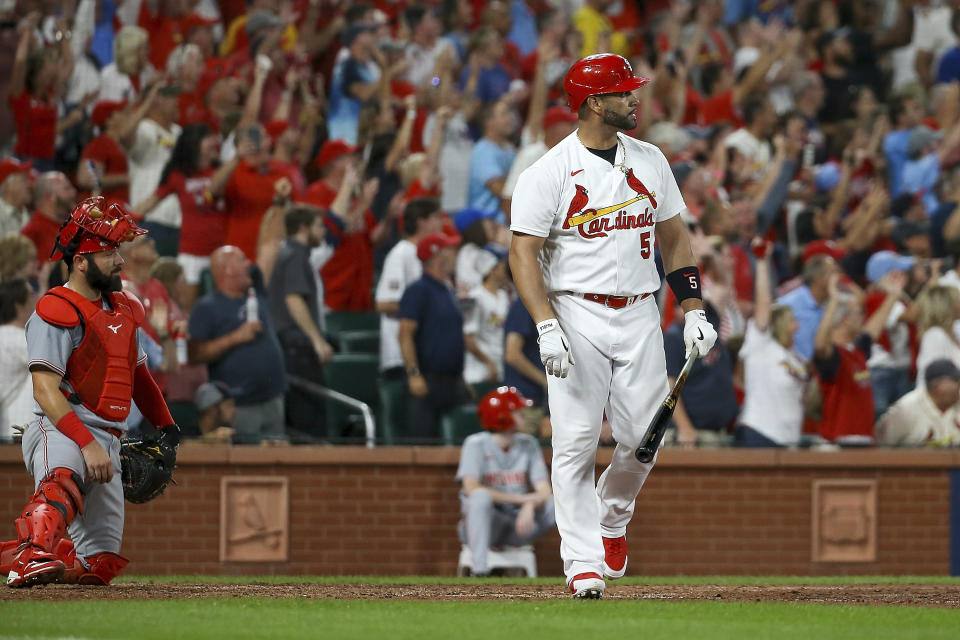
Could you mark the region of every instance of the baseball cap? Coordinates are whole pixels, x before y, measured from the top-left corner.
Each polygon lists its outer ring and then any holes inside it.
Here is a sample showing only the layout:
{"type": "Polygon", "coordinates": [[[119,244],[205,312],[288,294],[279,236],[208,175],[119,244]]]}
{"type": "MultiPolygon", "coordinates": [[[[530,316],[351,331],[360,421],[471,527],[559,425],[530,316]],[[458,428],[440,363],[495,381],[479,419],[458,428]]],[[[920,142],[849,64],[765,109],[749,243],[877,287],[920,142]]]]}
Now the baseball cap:
{"type": "Polygon", "coordinates": [[[802,255],[802,262],[805,263],[814,256],[819,255],[827,255],[838,261],[845,257],[846,253],[844,249],[839,246],[832,240],[819,239],[807,243],[802,255]]]}
{"type": "Polygon", "coordinates": [[[341,139],[334,139],[325,141],[320,150],[316,160],[317,164],[322,170],[339,158],[344,155],[356,153],[360,150],[360,146],[352,145],[341,139]]]}
{"type": "Polygon", "coordinates": [[[204,16],[192,12],[190,15],[186,16],[181,24],[182,33],[189,35],[194,29],[210,27],[218,23],[217,19],[204,16]]]}
{"type": "Polygon", "coordinates": [[[912,130],[909,137],[908,146],[908,157],[915,158],[929,145],[942,139],[943,135],[943,131],[936,131],[924,125],[919,125],[912,130]]]}
{"type": "Polygon", "coordinates": [[[814,182],[816,190],[821,193],[830,191],[836,187],[840,180],[841,176],[840,168],[838,163],[832,161],[824,164],[816,171],[814,182]]]}
{"type": "Polygon", "coordinates": [[[866,274],[868,281],[872,283],[878,281],[891,271],[907,271],[912,268],[917,259],[912,256],[905,256],[889,250],[874,253],[868,260],[866,266],[866,274]]]}
{"type": "Polygon", "coordinates": [[[29,175],[32,170],[32,163],[28,161],[22,162],[14,158],[5,158],[0,163],[0,185],[13,173],[25,173],[29,175]]]}
{"type": "Polygon", "coordinates": [[[459,236],[451,236],[440,233],[432,233],[425,236],[417,243],[417,256],[422,263],[434,256],[440,251],[445,248],[450,248],[458,246],[460,240],[459,236]]]}
{"type": "Polygon", "coordinates": [[[210,381],[199,386],[195,393],[194,402],[198,410],[202,413],[224,400],[230,398],[234,395],[230,390],[225,383],[218,381],[210,381]]]}
{"type": "Polygon", "coordinates": [[[932,361],[925,370],[924,375],[924,379],[927,385],[930,385],[933,381],[944,377],[948,377],[954,380],[960,380],[960,369],[950,360],[945,358],[932,361]]]}
{"type": "Polygon", "coordinates": [[[252,12],[249,16],[245,26],[245,29],[248,36],[253,34],[259,30],[264,28],[275,27],[280,27],[285,24],[280,18],[270,11],[260,10],[252,12]]]}
{"type": "Polygon", "coordinates": [[[898,222],[891,233],[891,238],[897,246],[901,248],[905,246],[906,241],[916,236],[925,235],[929,233],[929,223],[925,222],[921,223],[905,219],[898,222]]]}
{"type": "Polygon", "coordinates": [[[479,220],[487,218],[493,218],[497,216],[497,211],[486,211],[474,208],[465,208],[457,213],[454,217],[454,224],[458,232],[462,232],[472,224],[479,220]]]}
{"type": "Polygon", "coordinates": [[[198,81],[196,91],[197,95],[203,96],[208,93],[214,84],[220,80],[225,79],[230,77],[233,71],[232,66],[225,59],[213,58],[207,61],[206,66],[198,81]]]}
{"type": "Polygon", "coordinates": [[[103,127],[111,115],[117,111],[122,109],[127,106],[127,101],[115,101],[106,100],[97,102],[91,114],[91,122],[98,127],[103,127]]]}
{"type": "Polygon", "coordinates": [[[548,129],[554,125],[568,123],[572,124],[578,122],[578,117],[567,108],[559,106],[553,106],[546,110],[544,117],[543,126],[544,130],[548,129]]]}
{"type": "Polygon", "coordinates": [[[495,266],[501,262],[499,258],[488,250],[482,250],[476,256],[474,264],[475,268],[482,278],[485,278],[495,266]]]}

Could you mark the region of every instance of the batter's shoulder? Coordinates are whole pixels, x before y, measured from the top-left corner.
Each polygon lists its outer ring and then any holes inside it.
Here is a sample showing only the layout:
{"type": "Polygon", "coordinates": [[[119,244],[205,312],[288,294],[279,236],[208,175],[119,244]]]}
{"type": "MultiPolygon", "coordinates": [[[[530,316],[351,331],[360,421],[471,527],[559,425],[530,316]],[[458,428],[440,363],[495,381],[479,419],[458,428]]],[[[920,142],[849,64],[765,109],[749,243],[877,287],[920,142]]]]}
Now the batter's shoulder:
{"type": "Polygon", "coordinates": [[[622,135],[621,138],[629,153],[631,150],[657,157],[666,158],[660,148],[653,144],[630,136],[622,135]]]}
{"type": "Polygon", "coordinates": [[[490,439],[490,433],[486,431],[479,431],[481,432],[474,433],[468,436],[464,439],[462,447],[465,448],[482,448],[484,442],[490,439]]]}

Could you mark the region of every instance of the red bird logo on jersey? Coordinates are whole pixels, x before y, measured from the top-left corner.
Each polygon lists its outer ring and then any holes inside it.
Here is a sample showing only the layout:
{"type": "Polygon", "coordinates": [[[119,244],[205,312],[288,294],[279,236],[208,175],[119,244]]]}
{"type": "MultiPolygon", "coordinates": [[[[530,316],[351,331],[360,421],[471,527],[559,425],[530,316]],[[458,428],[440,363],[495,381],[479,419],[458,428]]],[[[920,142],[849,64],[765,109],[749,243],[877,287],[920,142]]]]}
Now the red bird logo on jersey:
{"type": "Polygon", "coordinates": [[[643,215],[624,215],[623,208],[642,200],[648,199],[653,208],[657,207],[656,194],[648,190],[645,186],[634,174],[632,168],[627,173],[625,178],[628,186],[638,195],[622,203],[600,208],[586,208],[589,201],[588,189],[579,184],[575,185],[576,192],[571,201],[562,228],[566,229],[577,227],[581,236],[588,238],[605,237],[608,231],[653,225],[653,219],[649,209],[643,215]],[[620,212],[613,221],[604,217],[616,212],[620,212]]]}

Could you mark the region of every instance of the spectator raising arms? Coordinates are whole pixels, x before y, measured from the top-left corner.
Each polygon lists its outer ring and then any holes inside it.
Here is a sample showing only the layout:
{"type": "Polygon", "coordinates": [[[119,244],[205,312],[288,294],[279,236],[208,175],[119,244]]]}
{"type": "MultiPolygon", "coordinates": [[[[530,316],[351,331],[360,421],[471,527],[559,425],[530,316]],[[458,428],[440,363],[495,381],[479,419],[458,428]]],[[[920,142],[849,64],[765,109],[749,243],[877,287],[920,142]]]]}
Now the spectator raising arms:
{"type": "Polygon", "coordinates": [[[735,433],[735,445],[745,447],[773,447],[793,445],[799,441],[803,422],[803,396],[809,377],[804,360],[793,348],[797,325],[792,309],[784,304],[772,304],[770,276],[771,264],[770,256],[771,248],[763,245],[757,265],[755,279],[755,298],[754,317],[748,321],[744,342],[739,352],[739,359],[743,362],[745,395],[737,429],[735,433]]]}
{"type": "Polygon", "coordinates": [[[887,295],[880,307],[865,324],[861,304],[852,296],[839,293],[839,274],[832,275],[828,284],[829,300],[815,338],[813,363],[819,376],[823,405],[823,416],[819,434],[833,443],[860,446],[872,444],[874,440],[874,404],[869,372],[866,365],[872,343],[883,330],[889,313],[903,292],[907,277],[903,272],[893,271],[880,280],[880,285],[887,295]]]}

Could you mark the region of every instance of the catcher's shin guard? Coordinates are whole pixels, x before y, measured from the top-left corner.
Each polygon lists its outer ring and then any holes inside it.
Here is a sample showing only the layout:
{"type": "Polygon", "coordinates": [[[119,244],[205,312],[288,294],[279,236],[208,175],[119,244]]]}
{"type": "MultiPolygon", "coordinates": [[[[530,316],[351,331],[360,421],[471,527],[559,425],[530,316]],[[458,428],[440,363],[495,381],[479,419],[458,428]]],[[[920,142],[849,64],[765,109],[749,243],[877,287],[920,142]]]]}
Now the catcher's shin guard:
{"type": "Polygon", "coordinates": [[[65,563],[67,568],[60,580],[60,583],[104,586],[109,585],[112,579],[122,571],[129,562],[129,559],[112,552],[102,552],[86,557],[84,562],[77,557],[75,549],[71,541],[63,540],[58,547],[57,554],[61,560],[65,563]]]}
{"type": "Polygon", "coordinates": [[[76,473],[66,468],[57,468],[41,481],[37,490],[15,523],[18,535],[18,544],[7,577],[7,585],[11,587],[26,587],[56,581],[63,573],[66,565],[56,556],[56,549],[66,532],[67,527],[77,514],[83,512],[83,495],[82,482],[76,473]]]}

